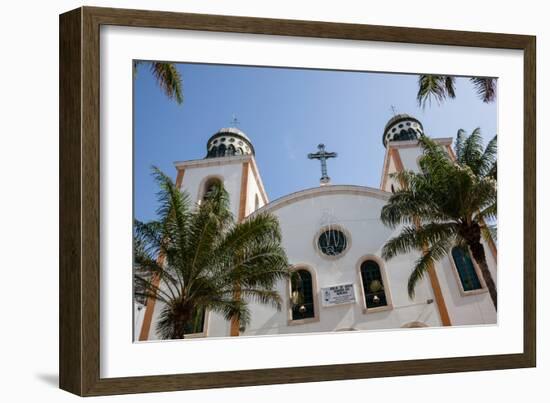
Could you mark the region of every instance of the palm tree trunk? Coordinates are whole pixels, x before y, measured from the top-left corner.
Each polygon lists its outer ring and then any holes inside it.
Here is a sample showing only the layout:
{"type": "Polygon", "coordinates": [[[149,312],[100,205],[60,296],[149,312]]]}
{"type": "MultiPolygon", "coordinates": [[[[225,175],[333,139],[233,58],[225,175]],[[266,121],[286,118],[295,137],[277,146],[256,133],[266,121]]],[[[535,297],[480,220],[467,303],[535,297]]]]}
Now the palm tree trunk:
{"type": "Polygon", "coordinates": [[[189,322],[192,318],[192,315],[188,312],[191,312],[187,309],[186,308],[186,312],[179,315],[179,316],[175,321],[174,326],[174,330],[172,339],[184,339],[185,337],[185,325],[189,323],[189,322]]]}
{"type": "Polygon", "coordinates": [[[497,309],[497,291],[496,286],[488,267],[485,254],[484,248],[482,244],[478,241],[469,244],[470,249],[474,258],[480,269],[489,292],[493,303],[496,311],[497,309]]]}
{"type": "MultiPolygon", "coordinates": [[[[232,337],[236,336],[240,336],[240,322],[236,317],[232,317],[234,318],[231,318],[230,327],[230,336],[232,337]]],[[[240,284],[236,283],[234,285],[234,291],[233,296],[234,300],[239,301],[240,299],[240,284]]]]}

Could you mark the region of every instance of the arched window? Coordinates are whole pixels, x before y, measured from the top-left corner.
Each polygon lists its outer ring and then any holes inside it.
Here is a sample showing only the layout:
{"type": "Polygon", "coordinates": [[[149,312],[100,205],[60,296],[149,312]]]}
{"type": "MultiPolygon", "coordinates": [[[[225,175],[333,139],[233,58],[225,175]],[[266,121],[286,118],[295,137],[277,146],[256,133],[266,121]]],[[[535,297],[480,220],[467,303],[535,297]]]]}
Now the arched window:
{"type": "Polygon", "coordinates": [[[210,193],[214,188],[216,186],[220,186],[222,181],[218,178],[213,177],[215,178],[211,178],[207,179],[205,183],[203,188],[201,200],[204,201],[206,200],[210,193]]]}
{"type": "Polygon", "coordinates": [[[226,154],[226,145],[224,144],[220,144],[218,148],[218,156],[220,157],[224,157],[226,154]]]}
{"type": "Polygon", "coordinates": [[[315,317],[313,282],[312,274],[308,270],[300,269],[293,272],[291,276],[291,320],[301,320],[315,317]]]}
{"type": "Polygon", "coordinates": [[[457,246],[452,248],[452,256],[462,287],[463,291],[471,291],[481,289],[482,285],[476,271],[473,260],[471,258],[468,250],[457,246]]]}
{"type": "Polygon", "coordinates": [[[367,309],[389,306],[386,294],[384,282],[379,264],[373,260],[365,260],[360,267],[361,278],[365,300],[365,304],[367,309]]]}
{"type": "Polygon", "coordinates": [[[227,149],[227,154],[228,156],[232,156],[235,155],[235,149],[234,145],[230,144],[227,149]]]}

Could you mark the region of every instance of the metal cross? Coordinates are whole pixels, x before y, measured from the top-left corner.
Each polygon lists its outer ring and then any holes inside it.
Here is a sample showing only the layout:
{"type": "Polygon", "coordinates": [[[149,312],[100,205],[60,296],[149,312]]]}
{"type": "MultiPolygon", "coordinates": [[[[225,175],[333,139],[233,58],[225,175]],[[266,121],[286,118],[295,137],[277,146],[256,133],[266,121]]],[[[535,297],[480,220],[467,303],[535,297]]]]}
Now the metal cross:
{"type": "Polygon", "coordinates": [[[237,128],[240,123],[240,122],[237,118],[235,114],[232,115],[232,120],[230,122],[231,127],[233,127],[237,128]]]}
{"type": "Polygon", "coordinates": [[[322,185],[330,183],[330,178],[328,177],[327,170],[326,159],[333,158],[337,157],[337,153],[333,152],[326,152],[324,144],[318,144],[318,152],[314,153],[309,153],[308,156],[309,159],[316,159],[320,160],[321,164],[321,171],[322,175],[320,179],[322,185]]]}

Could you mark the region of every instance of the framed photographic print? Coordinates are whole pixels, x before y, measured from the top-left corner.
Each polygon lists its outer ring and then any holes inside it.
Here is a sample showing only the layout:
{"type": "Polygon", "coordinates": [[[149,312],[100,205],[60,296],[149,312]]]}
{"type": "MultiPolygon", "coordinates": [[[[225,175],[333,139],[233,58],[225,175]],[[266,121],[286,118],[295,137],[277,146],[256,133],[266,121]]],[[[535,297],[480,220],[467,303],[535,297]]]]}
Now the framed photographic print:
{"type": "Polygon", "coordinates": [[[529,367],[535,366],[535,37],[519,35],[83,7],[60,15],[60,388],[84,396],[529,367]]]}

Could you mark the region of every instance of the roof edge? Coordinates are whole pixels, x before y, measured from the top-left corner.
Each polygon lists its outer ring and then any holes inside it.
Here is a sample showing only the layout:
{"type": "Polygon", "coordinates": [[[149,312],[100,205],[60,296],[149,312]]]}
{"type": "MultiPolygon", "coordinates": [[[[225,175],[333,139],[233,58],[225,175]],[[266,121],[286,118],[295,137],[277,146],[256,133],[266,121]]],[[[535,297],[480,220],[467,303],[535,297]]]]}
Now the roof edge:
{"type": "Polygon", "coordinates": [[[273,212],[283,207],[292,203],[311,198],[324,195],[347,194],[367,196],[373,197],[382,200],[387,201],[392,194],[377,188],[355,185],[328,185],[302,190],[286,195],[272,201],[249,215],[249,217],[262,213],[273,212]]]}

